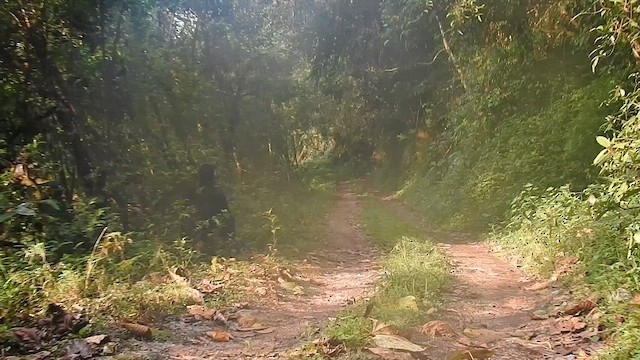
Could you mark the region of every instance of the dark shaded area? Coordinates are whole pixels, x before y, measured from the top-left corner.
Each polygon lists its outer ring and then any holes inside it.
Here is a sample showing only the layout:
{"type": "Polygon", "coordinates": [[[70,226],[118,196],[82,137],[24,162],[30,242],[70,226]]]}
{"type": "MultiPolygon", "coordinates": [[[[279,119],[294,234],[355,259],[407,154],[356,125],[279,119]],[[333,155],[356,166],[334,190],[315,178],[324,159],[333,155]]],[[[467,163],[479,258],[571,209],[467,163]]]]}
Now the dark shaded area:
{"type": "Polygon", "coordinates": [[[209,254],[216,254],[223,248],[227,248],[225,242],[233,242],[235,239],[236,228],[235,219],[231,213],[226,195],[219,186],[216,180],[216,172],[215,167],[211,164],[204,164],[200,166],[198,174],[198,186],[191,200],[191,201],[197,212],[197,222],[194,237],[198,248],[202,251],[209,254]]]}

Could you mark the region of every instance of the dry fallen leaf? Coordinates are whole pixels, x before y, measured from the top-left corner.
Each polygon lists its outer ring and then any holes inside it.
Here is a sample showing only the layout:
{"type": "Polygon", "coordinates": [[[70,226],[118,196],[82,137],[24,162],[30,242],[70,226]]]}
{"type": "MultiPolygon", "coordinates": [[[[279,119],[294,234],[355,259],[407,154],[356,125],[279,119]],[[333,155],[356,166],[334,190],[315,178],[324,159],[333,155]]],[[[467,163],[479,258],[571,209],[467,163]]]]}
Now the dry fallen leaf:
{"type": "Polygon", "coordinates": [[[204,319],[207,320],[213,320],[216,314],[217,314],[217,310],[215,309],[208,308],[204,306],[200,305],[190,305],[192,306],[187,306],[187,310],[188,314],[193,316],[198,320],[204,319]]]}
{"type": "Polygon", "coordinates": [[[586,324],[578,317],[570,317],[566,318],[561,318],[555,325],[556,329],[561,332],[569,332],[573,333],[581,331],[586,328],[586,324]]]}
{"type": "Polygon", "coordinates": [[[466,350],[458,351],[451,354],[447,357],[447,360],[485,360],[489,359],[495,355],[494,351],[483,349],[468,349],[466,350]]]}
{"type": "Polygon", "coordinates": [[[488,343],[497,341],[509,337],[504,333],[487,329],[481,329],[465,328],[463,331],[464,335],[480,341],[488,343]]]}
{"type": "Polygon", "coordinates": [[[217,329],[214,330],[206,333],[213,341],[218,342],[227,342],[231,340],[231,335],[227,332],[223,330],[217,329]]]}
{"type": "Polygon", "coordinates": [[[589,312],[594,309],[597,305],[593,300],[589,299],[587,299],[571,307],[563,312],[567,315],[571,315],[584,314],[589,312]]]}
{"type": "Polygon", "coordinates": [[[169,275],[174,282],[180,286],[186,297],[192,300],[196,304],[200,304],[204,303],[204,297],[202,293],[192,287],[187,279],[177,274],[177,268],[173,268],[168,270],[169,275]]]}
{"type": "Polygon", "coordinates": [[[400,350],[408,351],[413,352],[420,352],[425,350],[425,348],[413,343],[406,339],[402,337],[394,335],[375,335],[373,339],[376,346],[387,349],[400,350]]]}
{"type": "Polygon", "coordinates": [[[412,360],[413,358],[410,353],[402,352],[398,352],[391,350],[383,348],[377,347],[373,347],[371,348],[367,348],[366,350],[379,357],[384,360],[412,360]]]}
{"type": "Polygon", "coordinates": [[[387,324],[383,322],[376,319],[374,319],[373,322],[373,328],[371,333],[374,335],[380,334],[383,335],[397,335],[399,334],[399,330],[395,327],[387,324]]]}
{"type": "Polygon", "coordinates": [[[126,329],[130,331],[135,337],[141,338],[147,340],[152,340],[153,338],[152,332],[150,328],[147,326],[139,324],[131,323],[124,323],[120,325],[126,329]]]}
{"type": "Polygon", "coordinates": [[[196,289],[203,293],[211,293],[222,288],[224,288],[224,283],[215,283],[210,280],[202,280],[201,283],[196,286],[196,289]]]}
{"type": "Polygon", "coordinates": [[[74,340],[65,348],[65,352],[64,359],[67,360],[76,360],[91,359],[96,354],[96,350],[91,347],[83,340],[74,340]]]}
{"type": "Polygon", "coordinates": [[[448,324],[442,321],[432,321],[425,324],[420,328],[420,332],[425,335],[433,337],[454,337],[456,334],[453,328],[448,324]]]}
{"type": "Polygon", "coordinates": [[[169,275],[173,281],[179,285],[184,286],[190,286],[189,281],[185,278],[177,274],[178,270],[177,268],[172,268],[168,270],[169,275]]]}
{"type": "Polygon", "coordinates": [[[39,343],[41,338],[37,329],[20,327],[21,328],[13,328],[12,331],[15,337],[21,342],[36,344],[39,343]]]}
{"type": "Polygon", "coordinates": [[[85,338],[85,340],[88,344],[95,345],[101,345],[109,340],[109,339],[108,335],[97,335],[93,336],[85,338]]]}

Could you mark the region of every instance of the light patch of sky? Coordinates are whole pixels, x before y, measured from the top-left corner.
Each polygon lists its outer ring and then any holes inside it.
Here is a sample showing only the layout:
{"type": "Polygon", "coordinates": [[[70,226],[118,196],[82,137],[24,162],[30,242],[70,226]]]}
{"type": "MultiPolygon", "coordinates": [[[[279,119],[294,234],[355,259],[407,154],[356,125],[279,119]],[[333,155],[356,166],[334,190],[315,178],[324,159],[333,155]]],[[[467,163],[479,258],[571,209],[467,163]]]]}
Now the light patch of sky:
{"type": "Polygon", "coordinates": [[[197,15],[190,11],[178,13],[174,14],[175,34],[173,35],[177,36],[182,33],[187,26],[191,27],[198,21],[197,15]]]}

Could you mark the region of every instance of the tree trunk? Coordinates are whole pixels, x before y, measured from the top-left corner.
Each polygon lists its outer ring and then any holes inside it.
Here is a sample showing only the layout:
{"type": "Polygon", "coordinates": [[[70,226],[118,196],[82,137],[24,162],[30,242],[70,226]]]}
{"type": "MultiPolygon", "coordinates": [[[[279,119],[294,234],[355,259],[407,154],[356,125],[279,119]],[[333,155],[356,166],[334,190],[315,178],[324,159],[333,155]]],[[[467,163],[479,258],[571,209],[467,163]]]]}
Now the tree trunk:
{"type": "Polygon", "coordinates": [[[436,20],[438,24],[442,39],[444,48],[447,53],[450,60],[453,66],[458,74],[463,87],[465,91],[468,91],[468,87],[462,70],[459,65],[455,55],[452,50],[447,39],[446,34],[440,18],[436,14],[436,20]]]}

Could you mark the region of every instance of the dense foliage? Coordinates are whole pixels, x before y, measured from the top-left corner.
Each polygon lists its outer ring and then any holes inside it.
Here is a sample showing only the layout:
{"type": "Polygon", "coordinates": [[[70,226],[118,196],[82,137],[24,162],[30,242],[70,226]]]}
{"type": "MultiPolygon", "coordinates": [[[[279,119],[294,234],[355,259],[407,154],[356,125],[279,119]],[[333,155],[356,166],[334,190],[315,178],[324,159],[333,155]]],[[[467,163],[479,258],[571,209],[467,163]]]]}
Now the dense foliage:
{"type": "Polygon", "coordinates": [[[52,288],[63,287],[65,278],[83,294],[101,293],[118,281],[137,281],[148,272],[184,266],[199,257],[193,246],[212,254],[241,254],[238,250],[265,249],[286,234],[278,246],[296,245],[313,239],[311,220],[322,216],[329,199],[321,190],[322,181],[311,183],[298,167],[306,161],[324,155],[331,147],[326,128],[311,121],[312,116],[330,112],[332,99],[315,91],[306,78],[308,66],[301,61],[300,30],[309,22],[308,4],[296,1],[274,2],[252,1],[79,1],[5,1],[0,4],[0,221],[0,318],[49,298],[52,288]],[[225,192],[237,222],[236,239],[196,245],[194,237],[209,226],[197,214],[201,188],[195,172],[203,164],[216,164],[217,185],[225,192]],[[311,200],[315,208],[296,202],[301,196],[311,200]]]}
{"type": "MultiPolygon", "coordinates": [[[[302,11],[306,5],[293,2],[267,4],[257,1],[169,1],[149,2],[115,1],[14,2],[1,3],[2,34],[0,70],[2,115],[0,131],[3,178],[1,199],[3,238],[16,240],[36,225],[36,232],[60,245],[63,241],[89,249],[104,226],[130,231],[142,231],[151,236],[179,237],[180,207],[189,207],[184,201],[195,187],[195,171],[201,163],[216,163],[222,186],[229,191],[242,182],[253,182],[259,173],[288,172],[305,160],[327,150],[323,130],[309,123],[307,115],[328,102],[320,95],[314,95],[304,81],[304,65],[298,61],[300,50],[293,46],[298,35],[294,30],[305,25],[306,16],[288,16],[302,11]]],[[[183,218],[190,210],[183,208],[183,218]]]]}
{"type": "MultiPolygon", "coordinates": [[[[515,1],[470,0],[450,1],[380,1],[375,2],[335,2],[320,11],[322,22],[315,29],[317,41],[312,74],[323,92],[333,95],[347,112],[349,122],[336,117],[336,155],[349,159],[366,159],[374,179],[390,189],[400,189],[399,194],[434,223],[444,227],[487,230],[492,227],[495,244],[522,256],[524,264],[541,273],[551,273],[557,258],[576,253],[581,259],[582,270],[612,314],[626,306],[611,294],[640,291],[638,272],[640,233],[638,162],[638,62],[640,58],[640,7],[636,1],[613,0],[515,1]]],[[[617,322],[619,345],[609,351],[610,358],[637,358],[638,315],[635,311],[623,325],[617,322]]]]}

